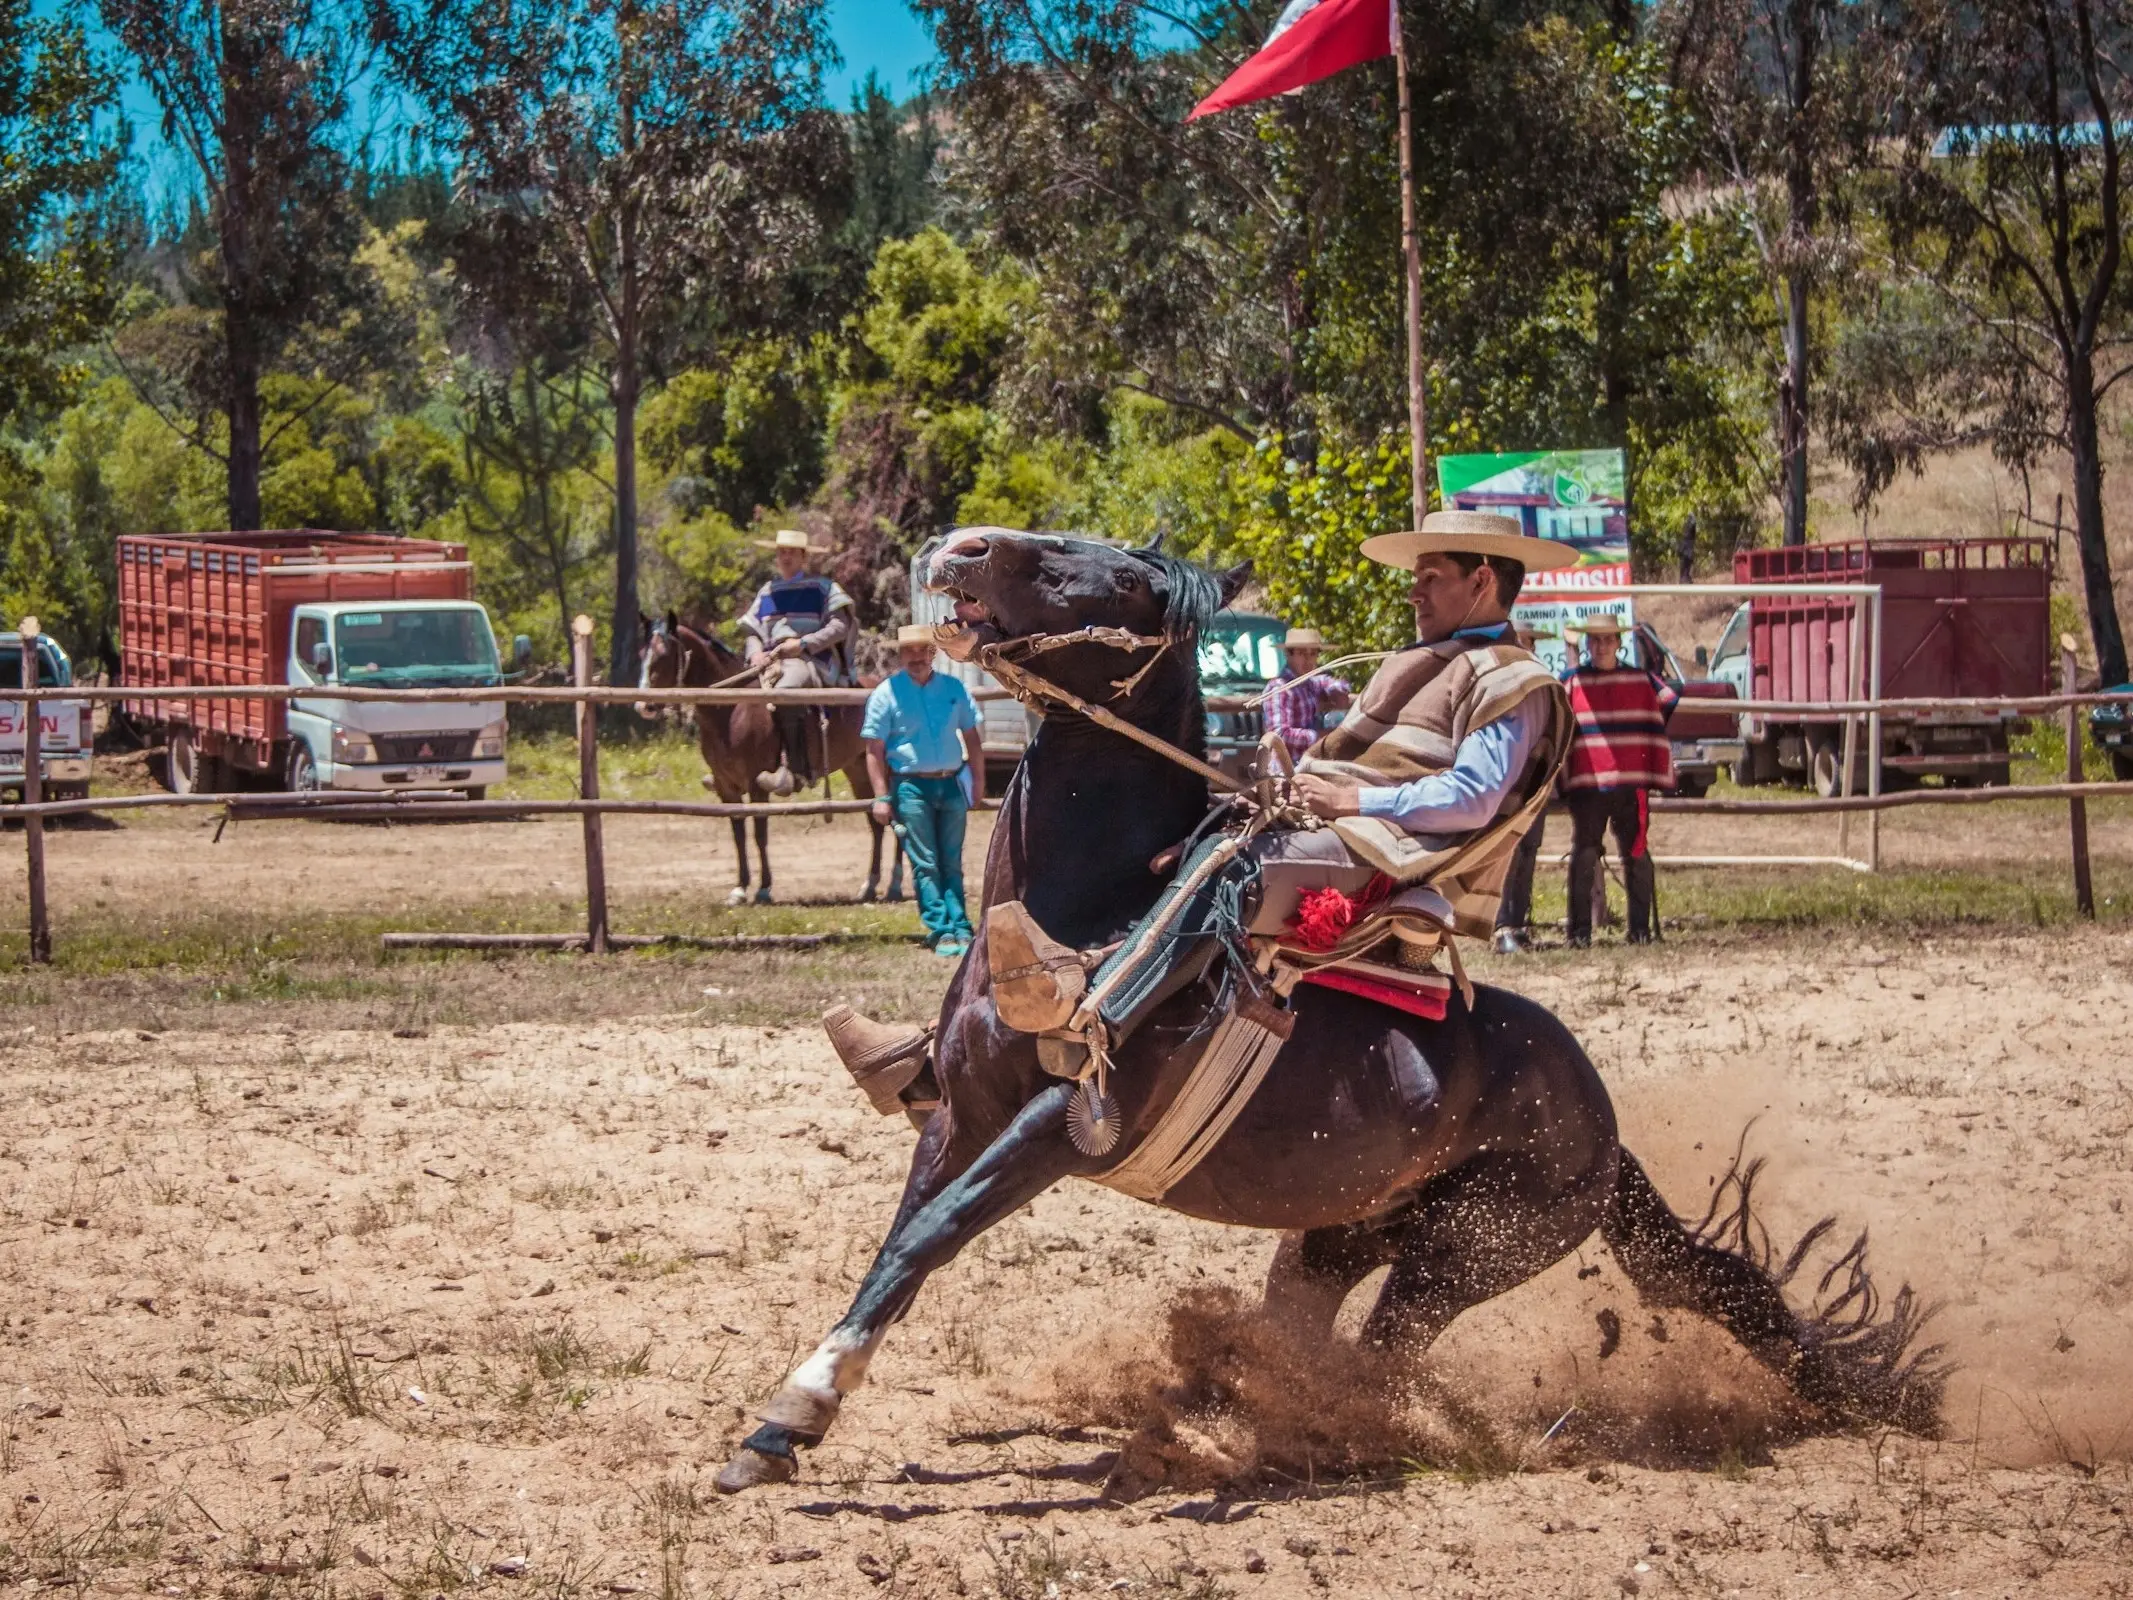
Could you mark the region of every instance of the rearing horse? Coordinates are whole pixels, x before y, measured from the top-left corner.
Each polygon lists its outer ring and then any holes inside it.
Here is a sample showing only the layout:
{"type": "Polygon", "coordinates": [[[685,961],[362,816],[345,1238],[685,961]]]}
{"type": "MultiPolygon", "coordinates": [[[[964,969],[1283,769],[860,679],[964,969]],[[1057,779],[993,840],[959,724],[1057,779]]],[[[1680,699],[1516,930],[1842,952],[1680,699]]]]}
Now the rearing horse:
{"type": "MultiPolygon", "coordinates": [[[[727,804],[770,801],[756,775],[778,766],[783,750],[767,703],[697,705],[692,708],[700,752],[709,772],[702,782],[727,804]]],[[[662,620],[640,617],[640,688],[711,687],[744,671],[748,663],[709,634],[686,627],[671,612],[662,620]]],[[[860,707],[828,707],[827,730],[816,754],[824,772],[843,771],[856,798],[874,798],[860,737],[860,707]]],[[[738,906],[749,900],[750,874],[743,818],[731,818],[738,878],[727,904],[738,906]]],[[[761,880],[752,897],[759,905],[772,902],[772,871],[767,852],[768,817],[757,816],[754,831],[761,880]]],[[[868,878],[859,900],[868,904],[878,899],[885,827],[868,814],[872,837],[868,878]]],[[[895,903],[904,899],[902,850],[893,849],[886,900],[895,903]]],[[[650,707],[638,705],[640,715],[653,716],[650,707]]]]}
{"type": "MultiPolygon", "coordinates": [[[[1776,1262],[1747,1204],[1754,1168],[1731,1174],[1702,1223],[1685,1227],[1618,1139],[1614,1111],[1598,1073],[1563,1024],[1534,1002],[1485,985],[1434,1023],[1328,988],[1301,986],[1293,993],[1293,1028],[1254,1096],[1208,1155],[1157,1203],[1200,1219],[1282,1231],[1265,1298],[1313,1339],[1330,1340],[1343,1298],[1377,1266],[1391,1267],[1363,1338],[1420,1352],[1465,1310],[1531,1279],[1598,1230],[1644,1301],[1713,1318],[1823,1416],[1934,1428],[1945,1372],[1913,1339],[1926,1315],[1906,1285],[1883,1312],[1859,1239],[1819,1281],[1827,1303],[1804,1312],[1788,1304],[1783,1288],[1833,1223],[1826,1219],[1776,1262]]],[[[729,1493],[796,1474],[795,1447],[819,1442],[887,1331],[934,1272],[979,1234],[1065,1177],[1097,1178],[1132,1152],[1176,1094],[1205,1036],[1209,978],[1160,1005],[1118,1051],[1110,1077],[1126,1131],[1108,1155],[1083,1155],[1068,1134],[1072,1085],[1042,1070],[1033,1037],[1002,1025],[993,1003],[983,933],[953,979],[939,1016],[933,1064],[942,1102],[921,1133],[900,1207],[849,1311],[777,1393],[717,1481],[729,1493]]],[[[984,643],[1055,638],[1093,627],[1166,641],[1161,648],[1087,640],[1028,655],[1026,669],[1193,755],[1203,751],[1204,716],[1195,666],[1195,636],[1241,582],[1158,554],[1063,537],[985,531],[953,540],[931,559],[929,585],[957,597],[956,617],[984,643]]],[[[1194,831],[1210,808],[1203,777],[1073,711],[1049,710],[1009,789],[987,858],[984,903],[1020,900],[1051,935],[1083,950],[1118,940],[1165,888],[1152,864],[1194,831]]]]}

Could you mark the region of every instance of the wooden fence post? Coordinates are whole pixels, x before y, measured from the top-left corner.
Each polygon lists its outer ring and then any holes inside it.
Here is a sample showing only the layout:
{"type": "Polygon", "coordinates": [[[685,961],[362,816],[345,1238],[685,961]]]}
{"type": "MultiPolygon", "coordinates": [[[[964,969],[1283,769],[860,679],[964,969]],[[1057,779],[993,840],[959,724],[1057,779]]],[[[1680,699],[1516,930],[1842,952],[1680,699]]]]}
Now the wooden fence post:
{"type": "MultiPolygon", "coordinates": [[[[2077,796],[2069,800],[2070,830],[2075,894],[2079,915],[2092,920],[2096,915],[2091,871],[2085,799],[2077,796]]],[[[2064,717],[2067,746],[2066,783],[2077,785],[2085,781],[2080,707],[2068,704],[2064,717]]],[[[2060,635],[2062,691],[2069,696],[2077,693],[2075,640],[2071,634],[2060,635]]]]}
{"type": "MultiPolygon", "coordinates": [[[[588,911],[587,947],[590,954],[605,954],[608,950],[608,917],[604,864],[604,846],[601,815],[590,811],[582,817],[588,911]]],[[[577,729],[580,759],[579,798],[596,801],[600,796],[597,743],[597,706],[589,700],[581,700],[577,707],[577,729]]],[[[594,624],[589,616],[581,614],[572,621],[575,684],[581,688],[592,686],[592,639],[594,624]]]]}
{"type": "MultiPolygon", "coordinates": [[[[33,964],[50,964],[51,947],[46,888],[43,818],[32,811],[24,816],[27,862],[29,922],[29,957],[33,964]]],[[[41,702],[24,699],[25,725],[23,732],[23,803],[32,808],[42,801],[41,747],[41,702]]],[[[41,629],[35,616],[24,616],[18,626],[21,648],[22,686],[26,692],[37,689],[37,642],[41,629]]]]}

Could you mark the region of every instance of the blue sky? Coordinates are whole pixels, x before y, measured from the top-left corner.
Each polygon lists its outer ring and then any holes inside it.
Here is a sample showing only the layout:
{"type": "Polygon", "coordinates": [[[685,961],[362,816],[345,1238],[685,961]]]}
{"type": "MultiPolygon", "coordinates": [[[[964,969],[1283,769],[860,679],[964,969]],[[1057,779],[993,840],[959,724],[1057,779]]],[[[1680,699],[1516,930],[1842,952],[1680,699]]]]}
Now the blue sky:
{"type": "Polygon", "coordinates": [[[848,103],[853,89],[863,82],[869,67],[877,72],[890,96],[901,100],[916,88],[915,75],[935,57],[932,37],[905,5],[896,0],[831,0],[829,7],[833,35],[845,62],[841,75],[827,86],[829,102],[840,107],[848,103]]]}
{"type": "MultiPolygon", "coordinates": [[[[901,100],[916,90],[920,73],[936,57],[931,36],[902,0],[827,0],[832,32],[844,65],[825,82],[825,96],[831,106],[843,110],[871,68],[892,97],[901,100]]],[[[147,166],[146,185],[151,193],[185,192],[192,182],[189,167],[159,146],[160,111],[145,86],[137,80],[128,83],[123,96],[124,109],[135,130],[134,149],[147,166]]],[[[34,13],[47,16],[61,10],[65,0],[35,0],[34,13]]]]}

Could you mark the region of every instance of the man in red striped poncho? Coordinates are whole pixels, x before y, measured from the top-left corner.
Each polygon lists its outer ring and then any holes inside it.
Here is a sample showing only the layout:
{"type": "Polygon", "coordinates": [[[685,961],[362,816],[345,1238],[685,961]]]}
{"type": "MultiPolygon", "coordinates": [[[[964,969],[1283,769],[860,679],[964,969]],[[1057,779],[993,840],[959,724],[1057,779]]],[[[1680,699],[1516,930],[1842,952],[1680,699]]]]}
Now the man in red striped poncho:
{"type": "Polygon", "coordinates": [[[1606,833],[1611,828],[1622,857],[1629,904],[1629,940],[1637,944],[1657,938],[1654,871],[1647,844],[1650,790],[1671,788],[1675,780],[1666,723],[1678,693],[1652,673],[1620,661],[1622,625],[1612,617],[1595,617],[1581,625],[1588,658],[1565,678],[1576,732],[1560,784],[1573,821],[1573,842],[1569,881],[1569,943],[1583,947],[1591,943],[1592,893],[1606,833]]]}

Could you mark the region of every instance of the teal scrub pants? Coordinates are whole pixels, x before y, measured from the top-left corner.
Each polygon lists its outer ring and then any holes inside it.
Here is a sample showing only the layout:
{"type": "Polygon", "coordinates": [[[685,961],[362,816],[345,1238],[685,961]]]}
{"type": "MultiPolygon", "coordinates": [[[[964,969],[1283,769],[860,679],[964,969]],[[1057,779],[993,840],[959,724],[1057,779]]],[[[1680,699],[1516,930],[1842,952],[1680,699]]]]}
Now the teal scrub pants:
{"type": "Polygon", "coordinates": [[[927,777],[898,775],[892,783],[892,812],[902,831],[903,850],[912,870],[922,922],[931,945],[948,936],[968,941],[973,933],[964,902],[962,855],[968,810],[957,776],[927,777]]]}

